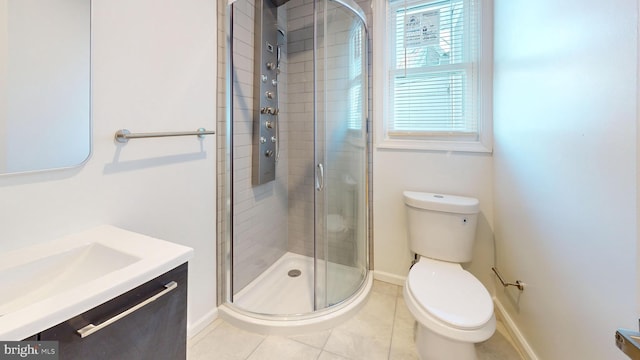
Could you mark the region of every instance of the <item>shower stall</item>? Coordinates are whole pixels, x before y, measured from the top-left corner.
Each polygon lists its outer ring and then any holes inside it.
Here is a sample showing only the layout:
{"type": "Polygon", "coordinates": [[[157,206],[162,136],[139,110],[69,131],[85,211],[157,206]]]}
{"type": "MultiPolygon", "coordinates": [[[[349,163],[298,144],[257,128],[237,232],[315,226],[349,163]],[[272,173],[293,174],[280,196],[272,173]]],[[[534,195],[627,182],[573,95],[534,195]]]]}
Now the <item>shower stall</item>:
{"type": "Polygon", "coordinates": [[[278,333],[331,326],[358,309],[368,294],[372,281],[369,271],[369,203],[368,60],[366,18],[360,7],[351,0],[236,0],[225,6],[225,127],[219,126],[219,177],[221,184],[219,192],[219,309],[222,317],[235,324],[255,331],[278,333]]]}

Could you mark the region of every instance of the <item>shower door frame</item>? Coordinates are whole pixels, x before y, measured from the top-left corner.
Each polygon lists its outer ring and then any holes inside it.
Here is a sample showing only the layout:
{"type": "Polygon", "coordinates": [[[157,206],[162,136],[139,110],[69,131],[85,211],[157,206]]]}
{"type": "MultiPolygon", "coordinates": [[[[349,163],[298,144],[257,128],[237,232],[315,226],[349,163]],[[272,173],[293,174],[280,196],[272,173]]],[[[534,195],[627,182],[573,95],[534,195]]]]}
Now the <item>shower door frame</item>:
{"type": "MultiPolygon", "coordinates": [[[[233,66],[233,27],[234,1],[230,3],[225,0],[220,0],[219,4],[224,4],[226,11],[224,16],[225,42],[225,92],[224,125],[219,125],[219,132],[224,131],[225,137],[224,146],[219,148],[218,162],[224,164],[224,176],[223,185],[218,193],[218,212],[222,214],[222,218],[219,222],[218,241],[218,305],[228,304],[237,312],[254,317],[270,320],[291,320],[291,314],[265,314],[255,313],[235,306],[233,300],[234,289],[233,284],[233,237],[234,233],[233,224],[233,175],[234,171],[233,160],[234,149],[233,132],[233,116],[234,88],[232,72],[233,66]]],[[[366,140],[364,148],[365,161],[364,168],[365,189],[364,193],[366,206],[365,229],[364,255],[365,259],[364,269],[367,274],[361,282],[358,288],[348,297],[339,303],[319,309],[317,308],[314,295],[314,310],[310,313],[300,314],[300,318],[310,318],[319,317],[338,309],[347,304],[363,292],[370,273],[372,262],[372,235],[370,224],[372,207],[370,203],[371,179],[370,159],[371,155],[370,112],[369,64],[370,60],[368,49],[369,31],[365,15],[355,2],[348,0],[324,0],[338,3],[349,9],[361,20],[364,31],[364,50],[366,61],[366,75],[363,80],[365,88],[363,106],[364,119],[363,128],[366,140]]],[[[316,59],[316,27],[317,1],[314,1],[314,117],[314,162],[318,164],[315,152],[317,116],[315,108],[317,104],[316,98],[317,92],[315,79],[317,70],[316,59]]],[[[317,290],[316,275],[317,257],[314,252],[314,294],[317,290]]],[[[314,189],[314,229],[317,222],[315,216],[315,201],[316,192],[314,189]]],[[[317,244],[315,228],[314,230],[314,244],[317,244]]]]}
{"type": "MultiPolygon", "coordinates": [[[[369,83],[368,30],[366,17],[357,4],[351,0],[315,0],[314,5],[313,69],[314,89],[314,164],[316,183],[316,189],[314,195],[314,311],[332,307],[348,300],[362,288],[367,278],[366,272],[371,270],[370,265],[371,232],[369,226],[371,208],[369,199],[370,179],[369,163],[370,153],[369,148],[370,142],[369,125],[369,83]],[[327,72],[323,72],[324,78],[318,79],[320,61],[324,62],[323,69],[328,69],[327,60],[331,56],[328,49],[336,44],[329,44],[327,40],[333,34],[328,29],[330,24],[328,20],[329,3],[336,3],[340,5],[360,21],[357,25],[363,28],[362,54],[365,64],[363,68],[362,87],[367,91],[362,91],[363,99],[361,133],[364,138],[364,160],[363,169],[365,187],[363,191],[364,203],[366,207],[366,214],[363,226],[365,233],[364,249],[358,250],[363,252],[365,262],[363,266],[365,273],[351,295],[335,301],[329,293],[329,288],[332,259],[329,248],[327,219],[331,205],[330,197],[324,186],[330,174],[331,164],[329,158],[327,125],[330,116],[327,103],[331,97],[328,83],[327,72]],[[325,285],[325,294],[319,294],[317,290],[320,283],[325,285]],[[319,55],[320,46],[318,42],[322,38],[323,55],[319,55]],[[318,171],[323,172],[321,184],[317,181],[318,177],[318,171]],[[320,92],[317,81],[321,80],[324,85],[320,92]],[[318,101],[321,91],[324,101],[318,101]],[[319,106],[325,106],[321,111],[322,117],[319,113],[319,106]],[[324,269],[320,270],[320,263],[324,263],[324,269]],[[319,34],[319,28],[322,28],[322,34],[319,34]],[[318,142],[318,136],[323,140],[318,142]],[[320,223],[323,228],[317,228],[320,223]]],[[[359,255],[356,250],[355,256],[359,255]]],[[[355,229],[353,235],[356,236],[355,229]]]]}

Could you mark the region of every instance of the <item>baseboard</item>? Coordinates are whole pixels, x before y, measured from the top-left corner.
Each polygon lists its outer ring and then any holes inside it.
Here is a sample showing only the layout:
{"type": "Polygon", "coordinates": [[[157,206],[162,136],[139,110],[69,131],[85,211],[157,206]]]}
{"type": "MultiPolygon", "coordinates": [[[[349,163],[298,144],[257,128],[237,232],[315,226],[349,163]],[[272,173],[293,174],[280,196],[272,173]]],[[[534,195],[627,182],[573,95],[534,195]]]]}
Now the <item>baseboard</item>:
{"type": "Polygon", "coordinates": [[[497,298],[494,297],[493,299],[495,306],[496,311],[498,314],[514,342],[517,349],[523,357],[524,360],[539,360],[539,359],[522,334],[504,307],[497,298]]]}
{"type": "Polygon", "coordinates": [[[406,277],[400,276],[393,274],[374,270],[373,273],[374,275],[374,279],[377,280],[397,285],[402,286],[404,286],[406,279],[406,277]]]}
{"type": "Polygon", "coordinates": [[[192,323],[187,326],[187,338],[192,338],[214,321],[218,318],[218,308],[216,307],[196,321],[192,323]]]}

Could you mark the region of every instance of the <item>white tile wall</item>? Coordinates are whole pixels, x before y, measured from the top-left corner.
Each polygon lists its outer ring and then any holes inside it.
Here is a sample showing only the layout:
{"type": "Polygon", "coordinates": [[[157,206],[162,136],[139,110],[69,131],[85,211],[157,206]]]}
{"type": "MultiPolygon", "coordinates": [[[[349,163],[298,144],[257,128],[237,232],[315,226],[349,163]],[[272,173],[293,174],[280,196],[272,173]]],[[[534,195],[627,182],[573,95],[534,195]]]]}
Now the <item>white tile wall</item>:
{"type": "MultiPolygon", "coordinates": [[[[253,115],[254,111],[253,88],[254,78],[259,75],[254,75],[254,23],[255,9],[253,0],[240,0],[235,3],[234,22],[234,145],[233,161],[234,181],[234,194],[233,273],[233,289],[236,293],[261,273],[287,251],[287,167],[286,130],[281,126],[281,137],[280,156],[276,168],[276,179],[266,184],[253,186],[252,178],[253,115]]],[[[280,99],[281,113],[286,114],[285,103],[280,99]]],[[[281,124],[286,122],[284,116],[280,116],[281,124]]]]}
{"type": "Polygon", "coordinates": [[[291,252],[313,257],[314,251],[313,239],[314,235],[314,181],[315,167],[314,162],[313,91],[313,53],[313,3],[304,3],[304,0],[291,0],[286,4],[287,16],[287,66],[284,70],[289,76],[287,80],[288,90],[287,97],[290,104],[289,109],[289,150],[290,154],[289,183],[289,222],[288,226],[289,240],[288,248],[291,252]]]}

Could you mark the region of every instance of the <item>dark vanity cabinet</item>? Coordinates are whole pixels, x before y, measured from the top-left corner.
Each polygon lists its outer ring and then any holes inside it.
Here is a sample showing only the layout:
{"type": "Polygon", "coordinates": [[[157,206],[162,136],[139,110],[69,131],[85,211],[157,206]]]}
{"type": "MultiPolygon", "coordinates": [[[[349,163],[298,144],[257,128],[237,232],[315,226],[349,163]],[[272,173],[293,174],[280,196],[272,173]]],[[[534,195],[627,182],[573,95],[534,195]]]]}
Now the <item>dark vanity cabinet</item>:
{"type": "Polygon", "coordinates": [[[175,360],[186,359],[186,320],[187,298],[187,277],[188,269],[186,263],[146,283],[101,305],[38,334],[38,339],[42,341],[54,340],[59,342],[59,360],[82,360],[86,359],[99,360],[175,360]]]}

